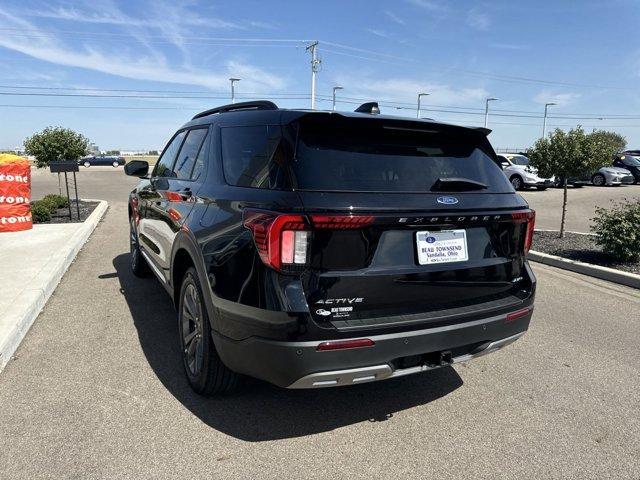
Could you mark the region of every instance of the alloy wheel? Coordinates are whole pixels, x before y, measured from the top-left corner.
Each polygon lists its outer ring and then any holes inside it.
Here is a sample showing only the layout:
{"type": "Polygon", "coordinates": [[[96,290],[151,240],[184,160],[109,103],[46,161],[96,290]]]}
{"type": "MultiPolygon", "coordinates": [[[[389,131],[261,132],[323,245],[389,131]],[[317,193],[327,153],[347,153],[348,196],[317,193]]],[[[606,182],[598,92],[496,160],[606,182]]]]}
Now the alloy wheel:
{"type": "Polygon", "coordinates": [[[180,322],[185,365],[192,376],[197,376],[202,369],[203,363],[204,346],[203,341],[202,306],[197,288],[193,283],[189,283],[184,290],[181,313],[181,322],[180,322]]]}

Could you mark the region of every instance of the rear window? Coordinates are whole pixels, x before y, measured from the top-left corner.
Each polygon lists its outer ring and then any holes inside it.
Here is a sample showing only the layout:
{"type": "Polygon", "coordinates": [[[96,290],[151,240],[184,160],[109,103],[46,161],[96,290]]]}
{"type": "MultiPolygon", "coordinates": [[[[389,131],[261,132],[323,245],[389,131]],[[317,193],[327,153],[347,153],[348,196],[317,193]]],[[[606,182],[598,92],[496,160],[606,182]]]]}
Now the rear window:
{"type": "Polygon", "coordinates": [[[434,191],[434,184],[439,183],[438,191],[447,191],[446,184],[460,188],[461,183],[450,180],[463,180],[462,185],[476,183],[487,187],[479,189],[469,189],[478,192],[508,193],[513,191],[501,169],[490,156],[491,149],[484,135],[456,127],[389,121],[374,119],[352,119],[336,116],[313,115],[301,120],[294,128],[298,139],[295,149],[295,157],[292,166],[298,190],[373,192],[425,192],[434,191]]]}

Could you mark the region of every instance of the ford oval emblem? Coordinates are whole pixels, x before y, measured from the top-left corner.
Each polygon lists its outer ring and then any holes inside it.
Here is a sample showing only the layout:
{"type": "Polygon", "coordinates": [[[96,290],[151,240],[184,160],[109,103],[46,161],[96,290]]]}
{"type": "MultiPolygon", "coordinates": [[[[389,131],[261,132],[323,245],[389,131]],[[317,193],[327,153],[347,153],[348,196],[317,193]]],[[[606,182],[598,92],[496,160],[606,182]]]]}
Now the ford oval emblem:
{"type": "Polygon", "coordinates": [[[437,197],[437,202],[441,204],[449,205],[453,205],[458,203],[459,202],[457,198],[452,196],[439,196],[441,197],[437,197]]]}

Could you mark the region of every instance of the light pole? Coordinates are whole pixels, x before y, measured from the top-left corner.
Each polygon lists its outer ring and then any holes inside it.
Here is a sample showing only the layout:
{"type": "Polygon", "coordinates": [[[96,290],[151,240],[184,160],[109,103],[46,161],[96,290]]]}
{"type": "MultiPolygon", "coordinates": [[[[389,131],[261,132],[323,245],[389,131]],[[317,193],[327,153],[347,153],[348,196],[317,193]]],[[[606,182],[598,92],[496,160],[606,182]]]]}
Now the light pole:
{"type": "Polygon", "coordinates": [[[548,108],[549,106],[553,106],[557,104],[555,103],[546,103],[545,106],[543,123],[542,138],[546,137],[545,136],[546,130],[546,125],[548,108]]]}
{"type": "Polygon", "coordinates": [[[236,78],[229,78],[229,80],[231,84],[231,102],[232,104],[235,103],[235,94],[234,83],[239,81],[242,79],[236,78]]]}
{"type": "Polygon", "coordinates": [[[421,97],[423,96],[427,96],[430,94],[426,93],[420,93],[418,94],[417,109],[416,118],[420,119],[420,115],[421,97]]]}
{"type": "Polygon", "coordinates": [[[486,99],[485,107],[485,111],[484,128],[487,128],[488,124],[489,103],[490,101],[494,101],[499,100],[496,98],[490,97],[486,99]]]}
{"type": "Polygon", "coordinates": [[[317,52],[318,40],[309,44],[306,48],[306,50],[310,51],[312,59],[311,60],[311,70],[312,74],[311,83],[311,110],[315,109],[316,85],[316,74],[319,68],[319,64],[322,62],[317,58],[317,52]]]}
{"type": "Polygon", "coordinates": [[[345,87],[339,86],[335,86],[333,87],[332,98],[332,111],[335,111],[336,103],[336,92],[337,90],[341,90],[345,87]]]}

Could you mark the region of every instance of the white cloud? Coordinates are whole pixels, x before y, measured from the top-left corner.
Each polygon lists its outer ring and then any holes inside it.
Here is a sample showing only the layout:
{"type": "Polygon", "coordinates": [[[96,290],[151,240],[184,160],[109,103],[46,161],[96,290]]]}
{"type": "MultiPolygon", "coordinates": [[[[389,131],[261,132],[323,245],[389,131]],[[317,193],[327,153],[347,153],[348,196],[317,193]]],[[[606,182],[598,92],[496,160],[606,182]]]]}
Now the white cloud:
{"type": "Polygon", "coordinates": [[[573,92],[563,93],[553,93],[547,90],[543,90],[534,97],[533,101],[540,104],[550,103],[554,103],[560,106],[565,106],[570,104],[581,97],[581,94],[573,92]]]}
{"type": "Polygon", "coordinates": [[[405,25],[405,21],[400,17],[394,13],[388,10],[384,10],[383,13],[390,19],[394,22],[400,25],[405,25]]]}
{"type": "Polygon", "coordinates": [[[104,24],[149,28],[164,28],[171,24],[198,26],[217,29],[230,29],[243,28],[238,24],[220,19],[195,15],[191,9],[184,8],[178,4],[167,3],[160,1],[154,3],[149,13],[158,13],[157,18],[144,19],[131,17],[125,14],[110,2],[100,2],[100,12],[74,7],[60,7],[49,10],[35,11],[29,11],[27,15],[31,17],[62,20],[85,23],[104,24]]]}
{"type": "Polygon", "coordinates": [[[468,25],[473,28],[484,31],[488,29],[491,23],[489,15],[478,10],[474,8],[470,10],[467,14],[466,20],[468,25]]]}
{"type": "Polygon", "coordinates": [[[366,31],[373,35],[383,38],[388,39],[392,38],[391,37],[391,35],[386,32],[382,30],[367,28],[366,31]]]}
{"type": "Polygon", "coordinates": [[[434,12],[444,12],[449,11],[449,6],[442,0],[438,1],[434,0],[406,0],[411,4],[420,8],[434,12]]]}
{"type": "MultiPolygon", "coordinates": [[[[27,37],[6,35],[0,36],[0,46],[46,62],[69,67],[76,67],[133,79],[190,85],[197,85],[212,89],[228,89],[228,76],[244,76],[243,85],[248,91],[263,92],[283,89],[286,83],[283,78],[248,64],[230,59],[222,62],[221,68],[217,68],[215,73],[199,68],[192,67],[186,58],[178,65],[171,61],[160,51],[152,50],[146,55],[138,54],[134,55],[121,51],[105,51],[86,45],[70,46],[49,32],[42,32],[35,25],[0,8],[0,18],[7,26],[34,32],[34,36],[27,37]]],[[[180,47],[181,37],[179,31],[167,33],[176,45],[180,47]]]]}
{"type": "Polygon", "coordinates": [[[526,50],[531,49],[529,45],[516,44],[504,43],[491,43],[487,45],[491,48],[501,49],[506,50],[526,50]]]}
{"type": "Polygon", "coordinates": [[[353,96],[371,98],[372,102],[378,99],[402,102],[417,102],[417,93],[422,92],[430,93],[427,99],[422,98],[427,109],[429,104],[460,106],[476,102],[480,103],[488,96],[488,92],[483,88],[456,88],[450,85],[425,82],[413,79],[391,78],[378,80],[374,79],[341,77],[336,79],[338,83],[353,91],[353,96]]]}

